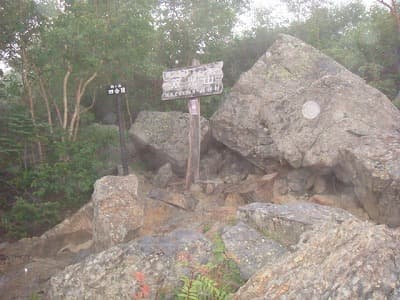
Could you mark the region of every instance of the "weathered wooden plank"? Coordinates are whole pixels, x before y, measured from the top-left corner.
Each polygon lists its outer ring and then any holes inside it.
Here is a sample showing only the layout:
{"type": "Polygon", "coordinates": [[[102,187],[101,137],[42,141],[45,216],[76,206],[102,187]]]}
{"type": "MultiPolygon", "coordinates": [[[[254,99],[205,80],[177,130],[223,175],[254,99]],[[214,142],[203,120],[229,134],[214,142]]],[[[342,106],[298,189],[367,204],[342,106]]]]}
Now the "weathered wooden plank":
{"type": "Polygon", "coordinates": [[[184,98],[191,98],[210,95],[221,94],[223,91],[223,82],[222,84],[223,74],[222,68],[223,66],[223,61],[191,67],[179,69],[168,70],[163,72],[163,82],[162,89],[163,87],[162,100],[168,100],[184,98]]]}

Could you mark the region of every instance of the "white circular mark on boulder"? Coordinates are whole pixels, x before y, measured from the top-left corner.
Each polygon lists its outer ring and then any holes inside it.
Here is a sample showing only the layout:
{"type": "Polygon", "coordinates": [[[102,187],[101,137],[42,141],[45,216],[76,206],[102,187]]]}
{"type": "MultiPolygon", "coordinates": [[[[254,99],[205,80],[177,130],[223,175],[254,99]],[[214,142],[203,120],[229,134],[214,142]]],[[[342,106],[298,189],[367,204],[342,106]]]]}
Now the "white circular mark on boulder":
{"type": "Polygon", "coordinates": [[[316,118],[320,113],[320,106],[317,102],[313,101],[308,101],[304,103],[302,107],[302,113],[305,119],[311,119],[309,120],[316,118]]]}

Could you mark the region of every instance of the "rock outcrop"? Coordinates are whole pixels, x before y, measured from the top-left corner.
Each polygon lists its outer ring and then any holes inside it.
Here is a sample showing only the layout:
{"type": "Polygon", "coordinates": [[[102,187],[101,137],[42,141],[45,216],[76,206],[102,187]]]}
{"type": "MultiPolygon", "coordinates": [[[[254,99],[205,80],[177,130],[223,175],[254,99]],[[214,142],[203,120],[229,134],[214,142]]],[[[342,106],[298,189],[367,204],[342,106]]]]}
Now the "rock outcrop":
{"type": "Polygon", "coordinates": [[[224,228],[222,235],[222,239],[225,245],[228,254],[237,264],[239,268],[241,277],[246,280],[247,280],[258,270],[268,264],[274,263],[278,258],[287,253],[287,250],[282,245],[270,238],[269,238],[253,228],[241,222],[238,223],[238,224],[224,228]]]}
{"type": "Polygon", "coordinates": [[[384,225],[377,226],[370,223],[353,220],[345,220],[342,224],[322,223],[314,229],[308,240],[297,251],[282,257],[273,264],[265,266],[246,283],[235,295],[235,299],[328,299],[385,299],[394,300],[399,299],[400,283],[399,267],[400,253],[400,231],[388,228],[384,225]]]}
{"type": "Polygon", "coordinates": [[[158,170],[156,175],[154,176],[153,181],[154,185],[161,188],[166,188],[169,183],[176,177],[172,170],[172,167],[170,163],[167,163],[158,170]]]}
{"type": "Polygon", "coordinates": [[[51,278],[49,295],[50,299],[130,299],[134,298],[141,299],[171,299],[179,285],[182,276],[190,276],[190,266],[207,264],[212,255],[211,243],[200,233],[184,230],[178,230],[162,237],[144,237],[126,244],[119,245],[89,257],[80,263],[68,267],[64,270],[51,278]],[[141,298],[134,295],[143,295],[147,295],[141,298]]]}
{"type": "Polygon", "coordinates": [[[340,151],[340,162],[336,169],[337,176],[344,182],[351,182],[354,186],[354,191],[363,207],[372,219],[380,223],[384,223],[393,226],[400,226],[400,136],[398,131],[379,135],[360,137],[358,145],[352,148],[347,148],[340,151]]]}
{"type": "MultiPolygon", "coordinates": [[[[189,114],[178,112],[165,112],[141,111],[129,131],[130,135],[135,143],[142,158],[152,167],[157,169],[166,163],[170,163],[174,172],[184,174],[188,156],[188,142],[189,120],[189,114]]],[[[201,147],[202,151],[206,150],[211,136],[209,121],[202,117],[200,121],[201,133],[201,147]]]]}
{"type": "Polygon", "coordinates": [[[138,180],[135,174],[122,177],[112,176],[107,176],[100,179],[95,183],[92,198],[94,210],[93,217],[93,238],[95,246],[97,250],[102,250],[123,242],[126,236],[130,233],[138,229],[143,225],[144,211],[144,203],[138,197],[138,180]]]}
{"type": "Polygon", "coordinates": [[[243,222],[257,229],[261,232],[288,247],[292,247],[297,245],[301,239],[302,234],[310,230],[318,224],[325,223],[335,224],[345,222],[343,221],[355,219],[351,214],[341,209],[329,207],[311,203],[304,203],[298,202],[283,205],[264,203],[252,203],[238,209],[238,219],[243,222]]]}
{"type": "Polygon", "coordinates": [[[400,113],[387,97],[333,60],[312,47],[293,37],[281,34],[277,40],[249,71],[243,74],[233,88],[229,97],[212,117],[211,121],[213,136],[230,148],[238,152],[260,168],[269,171],[274,167],[271,161],[286,161],[294,168],[307,168],[322,175],[333,173],[341,180],[354,186],[358,199],[365,210],[375,221],[395,226],[400,225],[400,199],[396,184],[399,174],[393,166],[398,165],[398,140],[400,140],[400,113]],[[378,155],[372,155],[364,149],[366,145],[378,155]],[[371,148],[386,149],[387,156],[371,148]],[[350,162],[353,170],[346,168],[350,162]]]}

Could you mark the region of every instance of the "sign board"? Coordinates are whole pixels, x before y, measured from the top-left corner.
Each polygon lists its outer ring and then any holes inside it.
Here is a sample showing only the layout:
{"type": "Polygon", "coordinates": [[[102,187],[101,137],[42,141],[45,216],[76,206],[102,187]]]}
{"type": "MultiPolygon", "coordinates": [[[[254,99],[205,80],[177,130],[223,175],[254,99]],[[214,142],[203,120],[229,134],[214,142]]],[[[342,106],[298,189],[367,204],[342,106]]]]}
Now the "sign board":
{"type": "Polygon", "coordinates": [[[168,70],[163,72],[163,85],[162,100],[169,100],[183,98],[191,98],[210,95],[221,94],[223,91],[223,85],[222,81],[223,75],[222,66],[223,68],[223,61],[191,67],[179,69],[168,70]]]}
{"type": "Polygon", "coordinates": [[[116,84],[114,85],[110,85],[108,89],[107,88],[107,93],[108,95],[112,95],[125,94],[126,92],[126,88],[120,84],[116,84]]]}

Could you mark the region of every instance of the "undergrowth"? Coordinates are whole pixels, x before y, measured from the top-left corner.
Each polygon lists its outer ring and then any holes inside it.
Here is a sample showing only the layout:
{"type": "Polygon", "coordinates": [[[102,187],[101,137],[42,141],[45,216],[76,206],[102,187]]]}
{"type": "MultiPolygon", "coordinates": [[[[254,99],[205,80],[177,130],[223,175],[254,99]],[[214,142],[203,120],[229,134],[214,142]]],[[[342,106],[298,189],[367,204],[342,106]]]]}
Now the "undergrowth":
{"type": "Polygon", "coordinates": [[[191,272],[190,276],[184,276],[181,279],[183,285],[177,294],[177,300],[224,300],[231,299],[234,292],[238,290],[239,287],[243,285],[244,281],[241,277],[239,269],[234,261],[227,253],[222,239],[220,235],[214,237],[213,252],[213,260],[204,266],[191,266],[191,272]]]}

